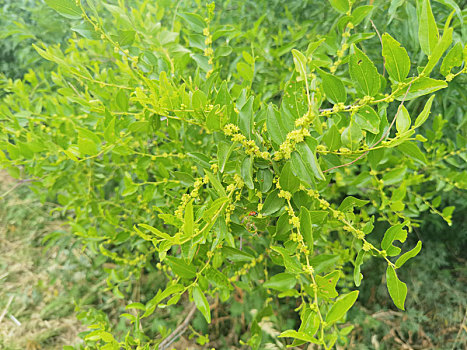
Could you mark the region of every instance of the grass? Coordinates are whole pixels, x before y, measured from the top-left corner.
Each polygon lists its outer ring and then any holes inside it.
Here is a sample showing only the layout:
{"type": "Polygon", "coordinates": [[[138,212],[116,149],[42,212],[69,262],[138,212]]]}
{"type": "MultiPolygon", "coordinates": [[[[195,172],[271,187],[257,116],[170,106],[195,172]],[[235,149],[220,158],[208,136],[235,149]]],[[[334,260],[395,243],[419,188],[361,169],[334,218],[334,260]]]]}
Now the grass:
{"type": "Polygon", "coordinates": [[[76,248],[67,248],[64,240],[57,241],[48,250],[41,242],[49,234],[66,237],[59,215],[51,215],[52,204],[40,203],[30,189],[25,186],[19,186],[10,191],[18,183],[4,172],[0,172],[0,196],[9,191],[9,193],[0,199],[0,349],[9,350],[62,349],[64,345],[79,344],[81,339],[77,336],[84,328],[74,315],[74,300],[82,300],[90,289],[82,288],[89,285],[88,277],[84,272],[89,264],[76,248]]]}

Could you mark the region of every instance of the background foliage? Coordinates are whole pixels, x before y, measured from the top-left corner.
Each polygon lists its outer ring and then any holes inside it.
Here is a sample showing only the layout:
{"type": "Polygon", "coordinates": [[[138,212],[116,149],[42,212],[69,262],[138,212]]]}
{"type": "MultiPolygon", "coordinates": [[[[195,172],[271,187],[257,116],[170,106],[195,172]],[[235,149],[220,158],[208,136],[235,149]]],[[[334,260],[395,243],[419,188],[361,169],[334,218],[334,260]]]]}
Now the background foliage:
{"type": "MultiPolygon", "coordinates": [[[[120,346],[148,348],[165,341],[193,303],[200,312],[194,316],[188,333],[202,346],[225,348],[247,344],[253,348],[283,348],[286,344],[319,343],[326,347],[357,343],[388,348],[398,343],[463,345],[457,326],[465,320],[463,260],[455,261],[465,245],[465,93],[463,21],[465,14],[453,1],[432,2],[433,18],[429,1],[355,2],[351,9],[347,1],[317,2],[227,1],[214,4],[130,1],[110,4],[96,2],[50,1],[45,2],[65,17],[60,17],[42,5],[6,25],[4,46],[19,53],[8,58],[5,71],[0,148],[2,165],[15,177],[28,176],[41,200],[59,203],[59,211],[70,220],[71,231],[86,245],[98,275],[105,271],[108,289],[129,306],[119,319],[109,317],[101,310],[82,308],[78,318],[93,329],[82,334],[88,346],[112,349],[120,346]],[[389,313],[389,319],[378,318],[380,307],[388,307],[386,282],[395,305],[404,309],[405,287],[391,271],[393,263],[386,258],[401,251],[391,243],[404,240],[409,231],[405,252],[422,240],[425,253],[396,273],[404,281],[417,274],[404,313],[389,313]],[[360,309],[375,316],[376,321],[353,309],[345,316],[358,294],[360,265],[371,255],[379,257],[361,267],[365,279],[360,287],[360,309]],[[35,50],[48,61],[40,60],[40,68],[27,71],[34,56],[29,46],[15,47],[24,38],[34,38],[35,50]],[[456,226],[455,237],[438,239],[447,227],[427,211],[456,226]],[[455,328],[441,335],[433,324],[444,321],[455,328]],[[385,33],[380,42],[370,19],[381,33],[387,32],[407,49],[407,54],[385,33]],[[424,312],[424,308],[442,300],[447,309],[424,312]],[[325,173],[321,172],[352,161],[377,146],[357,162],[325,173]],[[50,13],[53,20],[44,22],[35,10],[50,13]],[[452,297],[443,299],[447,279],[452,297]],[[351,324],[369,324],[351,333],[351,324]],[[435,292],[427,293],[420,287],[428,284],[435,292]],[[433,284],[433,269],[442,277],[433,284]],[[396,322],[397,317],[408,317],[408,323],[396,322]],[[397,114],[394,131],[388,127],[397,114]]],[[[61,235],[48,236],[48,244],[59,244],[61,235]]],[[[18,14],[21,6],[2,9],[18,14]]]]}

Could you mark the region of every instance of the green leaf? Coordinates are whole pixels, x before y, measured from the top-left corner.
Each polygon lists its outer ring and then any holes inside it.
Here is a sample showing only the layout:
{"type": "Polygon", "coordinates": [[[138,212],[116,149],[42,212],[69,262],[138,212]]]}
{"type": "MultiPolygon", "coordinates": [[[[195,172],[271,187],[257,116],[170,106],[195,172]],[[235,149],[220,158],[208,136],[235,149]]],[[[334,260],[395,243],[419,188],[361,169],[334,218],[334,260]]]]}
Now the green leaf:
{"type": "Polygon", "coordinates": [[[303,236],[304,240],[311,252],[313,251],[314,242],[313,235],[312,219],[311,218],[310,211],[306,208],[302,206],[300,209],[300,217],[299,215],[300,223],[300,229],[301,233],[303,236]]]}
{"type": "Polygon", "coordinates": [[[340,271],[336,270],[324,276],[316,275],[315,279],[318,287],[318,292],[319,296],[327,298],[334,298],[338,296],[338,292],[336,290],[336,286],[338,281],[340,277],[340,271]]]}
{"type": "Polygon", "coordinates": [[[295,275],[288,273],[280,273],[273,276],[263,284],[263,287],[277,290],[282,291],[286,291],[295,288],[295,286],[297,282],[295,275]]]}
{"type": "Polygon", "coordinates": [[[75,0],[45,0],[46,4],[57,12],[64,17],[71,19],[80,19],[82,18],[82,14],[81,10],[77,5],[75,0]]]}
{"type": "Polygon", "coordinates": [[[358,254],[355,261],[354,270],[354,282],[357,288],[358,287],[359,287],[361,283],[363,276],[360,271],[361,271],[361,266],[363,263],[363,259],[366,253],[363,249],[361,249],[358,254]]]}
{"type": "Polygon", "coordinates": [[[363,136],[360,126],[353,120],[351,120],[349,126],[345,128],[341,135],[342,144],[346,147],[352,150],[356,150],[359,146],[361,140],[363,136]]]}
{"type": "Polygon", "coordinates": [[[267,131],[272,141],[279,145],[283,143],[286,138],[287,132],[285,128],[281,117],[281,113],[276,109],[276,107],[271,104],[268,106],[266,123],[267,127],[267,131]]]}
{"type": "Polygon", "coordinates": [[[426,76],[430,76],[429,75],[444,53],[449,47],[451,45],[452,41],[453,28],[449,28],[445,30],[441,39],[434,48],[433,51],[429,57],[429,60],[423,71],[426,76]]]}
{"type": "Polygon", "coordinates": [[[128,98],[125,91],[122,89],[120,89],[117,94],[116,97],[116,102],[119,109],[124,112],[128,111],[128,98]]]}
{"type": "Polygon", "coordinates": [[[262,212],[263,215],[267,216],[273,214],[283,207],[284,202],[284,198],[278,197],[279,191],[275,190],[268,194],[268,195],[263,205],[262,212]]]}
{"type": "Polygon", "coordinates": [[[407,231],[403,229],[404,225],[402,224],[398,224],[391,227],[385,232],[381,245],[382,249],[387,251],[388,256],[394,256],[400,254],[400,248],[395,247],[391,244],[396,240],[404,243],[407,237],[407,231]]]}
{"type": "Polygon", "coordinates": [[[155,228],[149,225],[145,224],[140,224],[137,226],[144,228],[148,230],[156,236],[163,239],[170,241],[174,241],[174,237],[171,236],[166,233],[162,232],[155,228]]]}
{"type": "Polygon", "coordinates": [[[209,304],[204,294],[198,286],[194,286],[193,289],[192,294],[194,302],[198,310],[202,313],[208,324],[211,322],[211,317],[209,304]]]}
{"type": "Polygon", "coordinates": [[[220,173],[224,173],[225,166],[232,152],[235,147],[235,143],[229,143],[221,141],[218,145],[217,157],[218,159],[218,165],[220,173]]]}
{"type": "Polygon", "coordinates": [[[342,295],[339,297],[331,308],[326,316],[326,321],[329,325],[341,319],[353,305],[357,299],[360,291],[352,291],[352,292],[342,295]]]}
{"type": "Polygon", "coordinates": [[[349,0],[329,0],[331,6],[339,12],[344,14],[348,12],[350,8],[350,4],[349,0]]]}
{"type": "Polygon", "coordinates": [[[186,262],[182,259],[169,256],[166,259],[173,272],[179,276],[183,278],[191,279],[195,277],[196,275],[196,267],[190,264],[184,263],[186,262]]]}
{"type": "Polygon", "coordinates": [[[338,78],[319,69],[317,69],[322,79],[322,83],[324,92],[327,98],[331,103],[336,104],[340,102],[345,103],[347,98],[347,95],[345,87],[342,81],[338,78]]]}
{"type": "Polygon", "coordinates": [[[394,39],[388,34],[384,33],[382,37],[382,44],[383,48],[382,53],[385,59],[385,66],[388,73],[390,77],[394,80],[398,82],[404,82],[410,70],[410,59],[405,48],[401,47],[400,43],[394,39]]]}
{"type": "Polygon", "coordinates": [[[440,71],[442,75],[446,76],[451,73],[452,68],[461,66],[463,61],[463,57],[462,52],[463,51],[462,44],[458,41],[453,47],[446,55],[442,62],[440,69],[440,71]]]}
{"type": "Polygon", "coordinates": [[[185,208],[184,220],[183,227],[183,231],[186,236],[191,237],[193,236],[194,232],[194,224],[193,203],[193,199],[188,202],[188,203],[185,208]]]}
{"type": "Polygon", "coordinates": [[[299,155],[309,175],[313,174],[318,180],[325,180],[324,175],[318,163],[314,152],[312,151],[308,142],[303,142],[295,145],[296,151],[299,155]]]}
{"type": "Polygon", "coordinates": [[[320,344],[320,341],[319,341],[315,338],[303,332],[298,332],[294,330],[287,330],[278,335],[279,338],[288,337],[304,341],[306,342],[310,342],[316,344],[320,344]]]}
{"type": "Polygon", "coordinates": [[[188,26],[192,31],[201,33],[202,31],[203,33],[203,29],[207,27],[206,23],[202,17],[196,14],[192,13],[178,13],[177,15],[183,19],[188,25],[188,26]]]}
{"type": "MultiPolygon", "coordinates": [[[[436,91],[447,87],[448,86],[446,82],[442,80],[438,80],[426,77],[425,78],[421,78],[412,83],[409,91],[406,96],[405,101],[408,101],[415,98],[428,94],[432,93],[436,91]]],[[[402,101],[406,92],[406,89],[397,94],[396,99],[402,101]]]]}
{"type": "Polygon", "coordinates": [[[212,202],[208,209],[206,209],[203,213],[203,218],[206,222],[210,222],[217,213],[225,203],[229,201],[229,197],[221,197],[212,202]]]}
{"type": "Polygon", "coordinates": [[[254,157],[250,156],[244,159],[241,166],[241,175],[247,188],[248,188],[252,190],[254,189],[253,176],[253,158],[254,157]]]}
{"type": "Polygon", "coordinates": [[[386,277],[387,287],[390,295],[395,305],[401,310],[405,310],[404,305],[407,293],[407,287],[405,283],[400,281],[397,276],[396,272],[392,266],[388,266],[386,273],[386,277]]]}
{"type": "Polygon", "coordinates": [[[285,269],[294,274],[299,275],[303,272],[301,265],[296,256],[291,256],[291,253],[286,249],[282,247],[276,246],[271,246],[271,249],[275,251],[281,255],[282,256],[285,269]]]}
{"type": "Polygon", "coordinates": [[[254,256],[244,251],[240,250],[239,249],[227,246],[223,246],[222,248],[222,252],[225,257],[230,260],[234,262],[241,262],[250,261],[254,260],[254,256]]]}
{"type": "Polygon", "coordinates": [[[307,60],[305,56],[299,51],[295,49],[292,50],[293,59],[295,66],[296,71],[299,73],[301,80],[306,80],[307,78],[307,73],[306,64],[307,60]]]}
{"type": "Polygon", "coordinates": [[[397,148],[398,150],[414,159],[420,163],[425,165],[427,164],[427,160],[425,155],[418,147],[415,142],[410,141],[406,141],[398,146],[397,148]]]}
{"type": "Polygon", "coordinates": [[[427,56],[431,55],[439,39],[438,31],[435,19],[432,12],[431,6],[429,0],[422,0],[422,5],[418,20],[419,26],[418,34],[420,46],[422,50],[427,56]]]}
{"type": "Polygon", "coordinates": [[[224,188],[219,180],[217,176],[208,171],[205,171],[205,172],[209,179],[209,182],[213,187],[216,191],[218,195],[222,197],[226,197],[227,195],[224,188]]]}
{"type": "Polygon", "coordinates": [[[159,303],[166,298],[173,294],[180,292],[184,290],[184,286],[179,284],[169,285],[163,292],[159,289],[157,293],[146,305],[146,312],[142,315],[143,318],[148,316],[152,314],[159,303]]]}
{"type": "Polygon", "coordinates": [[[331,151],[338,150],[341,146],[341,136],[338,129],[334,123],[323,136],[323,140],[327,146],[327,148],[331,151]]]}
{"type": "Polygon", "coordinates": [[[356,198],[352,196],[348,196],[343,200],[338,209],[338,211],[344,212],[349,211],[353,211],[354,206],[355,207],[361,207],[369,203],[369,200],[363,200],[356,198]]]}
{"type": "Polygon", "coordinates": [[[411,123],[411,119],[409,113],[405,107],[403,105],[396,116],[396,128],[398,133],[401,134],[408,130],[410,127],[411,123]]]}
{"type": "Polygon", "coordinates": [[[350,73],[352,80],[356,83],[356,87],[363,95],[368,96],[374,96],[379,92],[381,83],[380,76],[375,66],[371,60],[359,49],[354,45],[353,46],[355,53],[350,56],[350,73]]]}
{"type": "Polygon", "coordinates": [[[422,242],[420,241],[418,241],[417,245],[411,250],[405,253],[399,257],[396,261],[395,266],[396,268],[400,268],[402,266],[410,259],[418,255],[422,247],[422,242]]]}
{"type": "Polygon", "coordinates": [[[380,118],[377,112],[370,106],[366,105],[359,109],[357,113],[354,117],[355,118],[355,122],[359,125],[361,129],[366,130],[374,134],[378,134],[379,132],[380,118]]]}
{"type": "Polygon", "coordinates": [[[293,194],[295,192],[298,190],[300,184],[300,180],[292,173],[291,167],[291,163],[289,160],[284,166],[281,172],[280,178],[279,179],[279,183],[282,189],[289,192],[293,194]]]}
{"type": "Polygon", "coordinates": [[[268,169],[259,169],[258,173],[257,174],[257,180],[259,183],[260,188],[261,192],[266,193],[269,191],[272,185],[273,176],[271,171],[268,169]]]}
{"type": "Polygon", "coordinates": [[[433,100],[435,97],[435,95],[432,95],[428,100],[425,105],[422,111],[417,117],[415,121],[414,126],[416,128],[422,125],[427,119],[430,113],[433,101],[433,100]]]}
{"type": "Polygon", "coordinates": [[[236,68],[240,76],[243,80],[247,82],[251,82],[253,81],[254,73],[254,65],[251,65],[241,61],[237,63],[236,68]]]}

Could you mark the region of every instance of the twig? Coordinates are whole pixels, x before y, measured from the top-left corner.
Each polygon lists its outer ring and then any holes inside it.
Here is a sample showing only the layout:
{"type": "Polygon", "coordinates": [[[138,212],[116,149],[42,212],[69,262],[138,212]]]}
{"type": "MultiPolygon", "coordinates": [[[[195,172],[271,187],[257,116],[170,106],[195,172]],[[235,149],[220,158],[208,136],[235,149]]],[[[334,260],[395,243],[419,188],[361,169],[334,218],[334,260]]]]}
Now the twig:
{"type": "Polygon", "coordinates": [[[0,199],[2,198],[14,190],[18,187],[25,183],[31,182],[36,180],[32,179],[24,179],[19,181],[14,185],[14,186],[2,194],[0,195],[0,199]]]}
{"type": "Polygon", "coordinates": [[[1,323],[8,310],[9,307],[14,298],[13,294],[8,301],[7,304],[4,309],[1,315],[0,316],[0,323],[1,323]]]}
{"type": "MultiPolygon", "coordinates": [[[[383,47],[382,38],[376,26],[372,20],[370,18],[370,21],[378,36],[381,44],[381,47],[383,47]]],[[[383,78],[385,75],[385,65],[386,63],[385,58],[383,55],[383,78]]]]}
{"type": "Polygon", "coordinates": [[[193,305],[187,315],[183,322],[167,337],[159,344],[158,349],[159,350],[164,350],[168,348],[174,341],[186,331],[191,320],[194,316],[197,310],[196,305],[193,305]]]}
{"type": "Polygon", "coordinates": [[[332,167],[323,171],[323,173],[325,173],[335,169],[348,166],[356,162],[364,157],[380,143],[388,135],[398,116],[405,101],[407,95],[411,87],[413,80],[413,78],[409,85],[399,106],[395,116],[386,132],[384,132],[380,139],[375,143],[364,153],[352,161],[338,166],[332,167]]]}
{"type": "Polygon", "coordinates": [[[459,330],[454,341],[452,349],[454,350],[459,338],[462,333],[462,331],[463,329],[466,333],[467,331],[466,325],[467,315],[467,308],[466,311],[464,315],[464,317],[459,328],[459,330]]]}

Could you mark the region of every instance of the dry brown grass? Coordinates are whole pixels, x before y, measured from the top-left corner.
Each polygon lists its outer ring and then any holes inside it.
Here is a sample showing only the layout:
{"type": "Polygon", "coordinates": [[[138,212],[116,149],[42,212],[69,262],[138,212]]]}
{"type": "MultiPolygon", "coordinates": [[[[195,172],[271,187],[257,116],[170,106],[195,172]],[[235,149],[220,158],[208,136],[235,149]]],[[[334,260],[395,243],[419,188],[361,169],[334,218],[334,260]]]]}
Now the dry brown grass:
{"type": "MultiPolygon", "coordinates": [[[[40,243],[45,234],[61,229],[61,223],[48,215],[48,210],[32,197],[27,195],[25,189],[19,186],[0,200],[0,349],[10,350],[17,349],[62,349],[64,345],[71,345],[79,342],[78,333],[85,329],[75,317],[71,298],[67,299],[68,285],[62,283],[61,274],[78,273],[63,267],[67,260],[58,249],[53,248],[46,251],[40,243]],[[69,312],[55,312],[65,309],[69,312]]],[[[14,180],[4,172],[0,172],[0,196],[18,183],[14,180]]]]}

